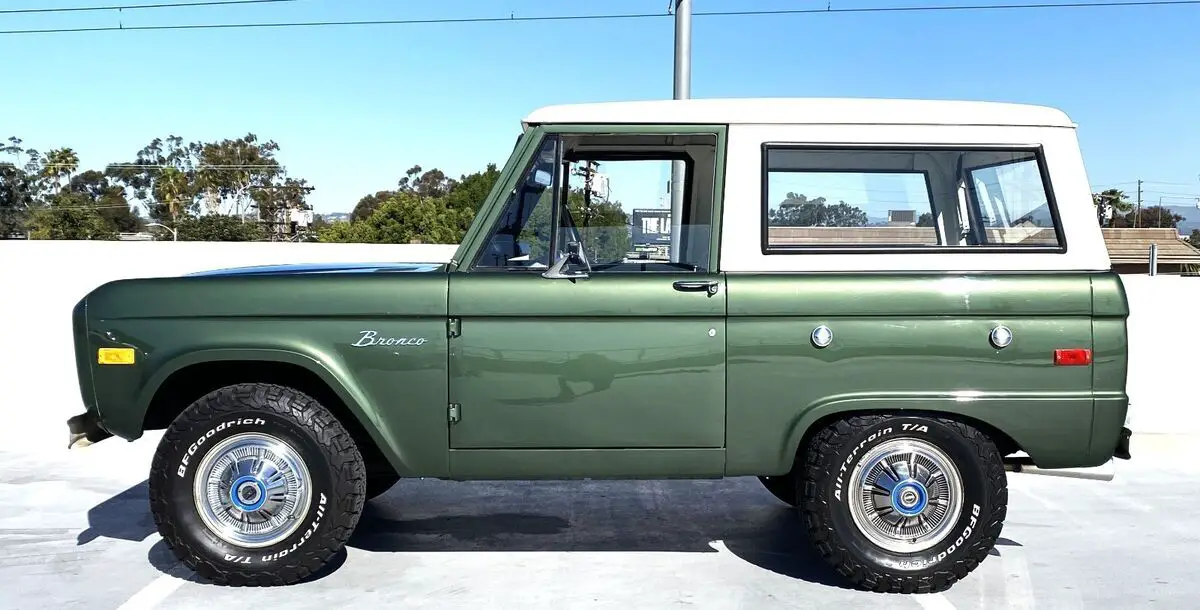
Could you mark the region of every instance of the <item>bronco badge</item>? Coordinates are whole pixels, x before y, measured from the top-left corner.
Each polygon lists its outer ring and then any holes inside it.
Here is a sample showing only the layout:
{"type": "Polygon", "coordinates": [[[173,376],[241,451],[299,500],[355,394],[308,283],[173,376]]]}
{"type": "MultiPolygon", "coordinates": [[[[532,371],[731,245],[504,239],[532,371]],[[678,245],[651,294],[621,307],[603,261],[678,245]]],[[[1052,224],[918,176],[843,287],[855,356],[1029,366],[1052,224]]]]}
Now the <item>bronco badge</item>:
{"type": "Polygon", "coordinates": [[[419,346],[424,344],[428,340],[422,337],[385,337],[379,336],[377,332],[372,330],[360,331],[360,336],[359,340],[352,344],[353,347],[382,346],[419,346]]]}

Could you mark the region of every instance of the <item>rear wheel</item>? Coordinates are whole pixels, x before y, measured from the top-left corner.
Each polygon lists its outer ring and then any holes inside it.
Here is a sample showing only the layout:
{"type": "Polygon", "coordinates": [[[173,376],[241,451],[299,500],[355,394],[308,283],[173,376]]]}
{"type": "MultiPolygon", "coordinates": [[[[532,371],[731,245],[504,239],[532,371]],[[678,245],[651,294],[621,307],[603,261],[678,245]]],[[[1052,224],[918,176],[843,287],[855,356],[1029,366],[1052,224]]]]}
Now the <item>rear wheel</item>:
{"type": "Polygon", "coordinates": [[[200,575],[220,585],[282,585],[299,581],[321,568],[343,547],[357,523],[364,503],[366,477],[362,458],[349,434],[329,411],[309,396],[290,388],[264,384],[240,384],[219,389],[197,400],[180,414],[164,434],[153,460],[149,482],[151,508],[158,530],[177,558],[200,575]]]}
{"type": "Polygon", "coordinates": [[[820,554],[842,575],[861,588],[884,592],[927,592],[943,590],[975,569],[993,547],[1006,517],[1007,483],[1000,454],[991,440],[978,430],[960,422],[936,417],[864,415],[837,421],[817,432],[804,451],[802,474],[797,489],[809,533],[820,554]]]}

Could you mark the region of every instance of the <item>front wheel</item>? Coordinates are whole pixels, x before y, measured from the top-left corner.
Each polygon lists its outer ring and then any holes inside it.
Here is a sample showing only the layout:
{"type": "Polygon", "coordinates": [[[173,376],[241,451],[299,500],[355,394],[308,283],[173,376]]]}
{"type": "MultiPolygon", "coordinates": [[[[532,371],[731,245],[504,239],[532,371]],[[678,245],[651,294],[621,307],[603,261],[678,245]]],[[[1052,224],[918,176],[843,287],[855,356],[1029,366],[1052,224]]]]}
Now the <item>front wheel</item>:
{"type": "Polygon", "coordinates": [[[346,544],[360,516],[364,501],[366,476],[362,457],[351,437],[334,416],[314,399],[291,388],[262,384],[240,384],[219,389],[197,400],[179,415],[164,434],[153,460],[149,482],[151,510],[161,536],[180,561],[217,585],[283,585],[300,581],[325,565],[346,544]]]}
{"type": "Polygon", "coordinates": [[[862,415],[839,420],[818,431],[805,449],[803,470],[797,488],[807,528],[819,553],[842,575],[861,588],[882,592],[919,593],[945,590],[976,568],[987,556],[1001,532],[1006,513],[1007,482],[1000,453],[990,439],[972,426],[948,419],[914,416],[862,415]]]}

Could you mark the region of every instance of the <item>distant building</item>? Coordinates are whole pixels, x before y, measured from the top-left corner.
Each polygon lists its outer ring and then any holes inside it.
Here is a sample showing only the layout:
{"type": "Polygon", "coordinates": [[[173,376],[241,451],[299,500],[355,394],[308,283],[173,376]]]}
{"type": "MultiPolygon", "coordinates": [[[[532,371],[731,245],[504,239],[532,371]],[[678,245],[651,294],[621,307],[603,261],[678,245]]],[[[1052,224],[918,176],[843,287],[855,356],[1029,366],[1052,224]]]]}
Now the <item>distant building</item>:
{"type": "Polygon", "coordinates": [[[915,226],[917,221],[915,210],[888,210],[888,226],[915,226]]]}
{"type": "Polygon", "coordinates": [[[1145,274],[1149,272],[1151,244],[1157,244],[1157,273],[1175,275],[1195,275],[1200,273],[1200,251],[1183,240],[1175,228],[1102,228],[1105,242],[1108,249],[1113,269],[1119,273],[1128,274],[1145,274]]]}
{"type": "Polygon", "coordinates": [[[671,228],[670,209],[634,209],[631,214],[632,236],[632,243],[635,248],[669,245],[671,240],[671,228]]]}

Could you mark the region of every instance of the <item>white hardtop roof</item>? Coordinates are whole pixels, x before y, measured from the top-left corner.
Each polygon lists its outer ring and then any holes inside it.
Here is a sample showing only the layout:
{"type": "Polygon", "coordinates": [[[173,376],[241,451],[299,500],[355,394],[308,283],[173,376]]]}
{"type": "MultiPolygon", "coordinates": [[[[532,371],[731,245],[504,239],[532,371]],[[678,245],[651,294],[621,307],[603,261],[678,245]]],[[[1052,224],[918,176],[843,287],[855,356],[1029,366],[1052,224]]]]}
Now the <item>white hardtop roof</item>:
{"type": "Polygon", "coordinates": [[[608,102],[546,106],[533,111],[523,120],[525,124],[563,123],[722,124],[869,124],[984,125],[1049,127],[1076,127],[1063,111],[1049,107],[1025,104],[972,101],[852,98],[731,98],[608,102]]]}

